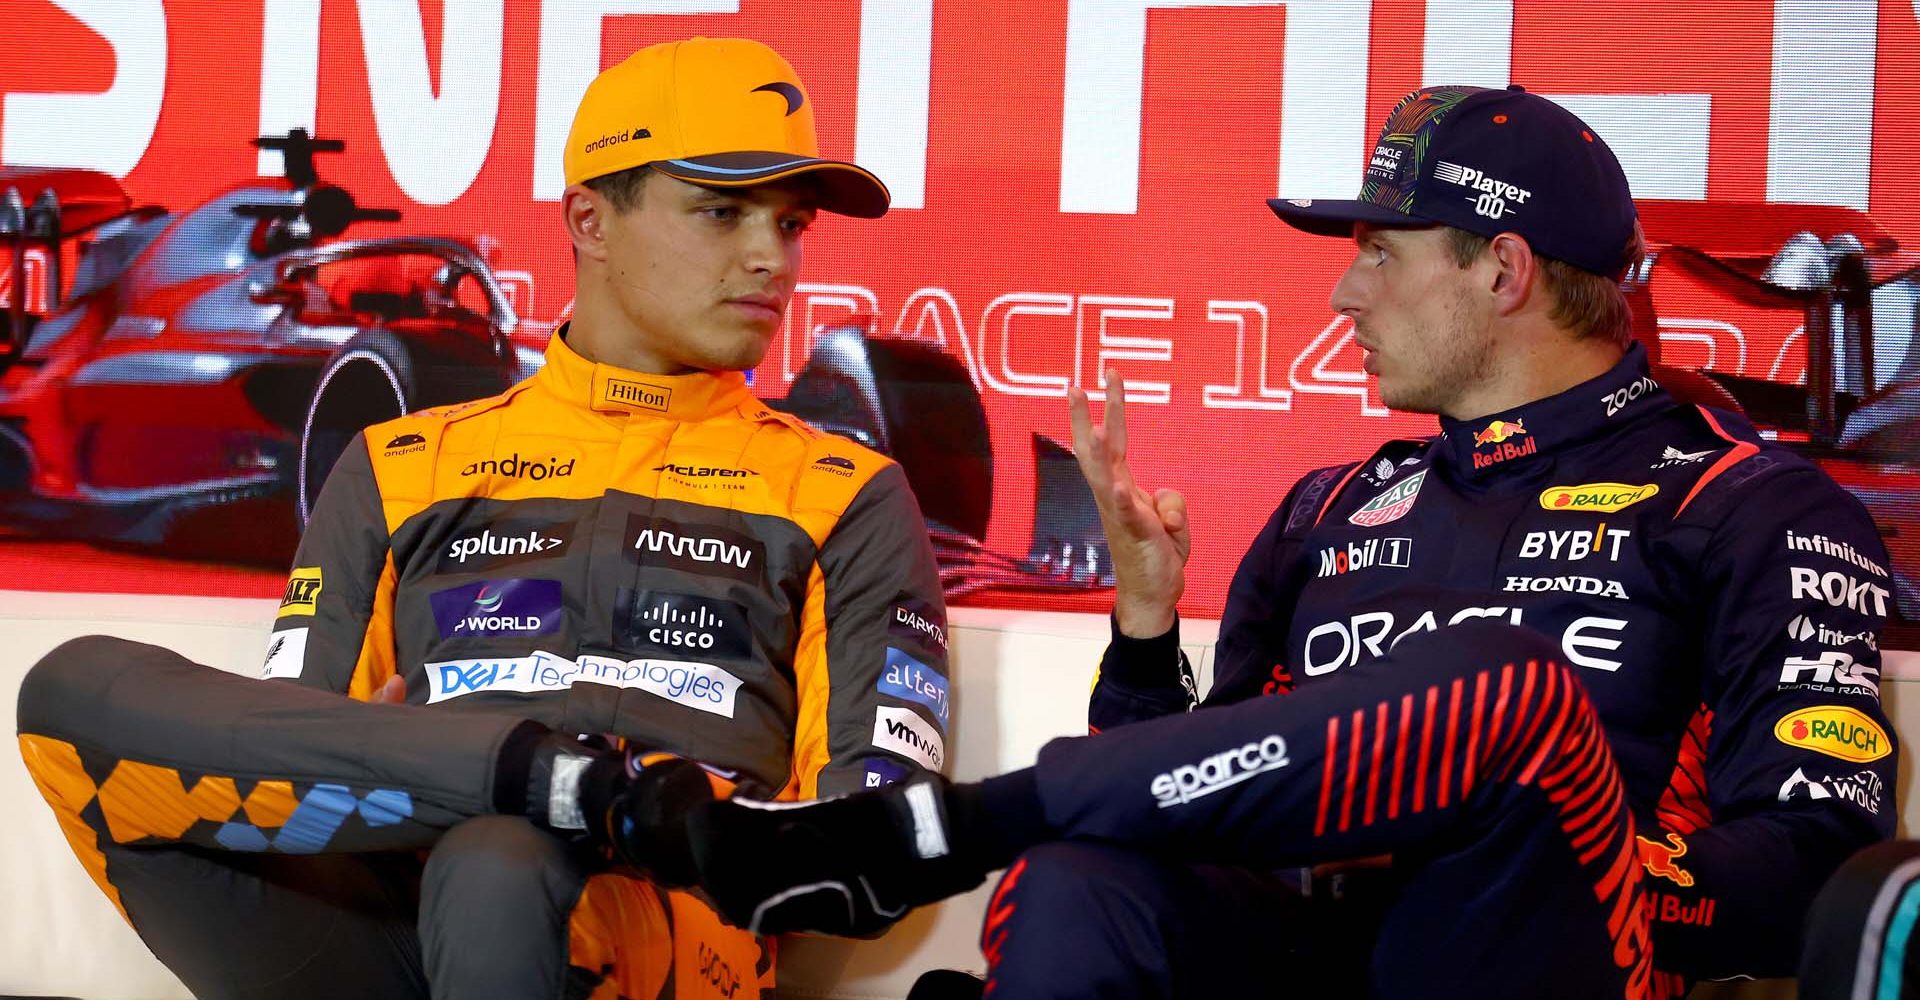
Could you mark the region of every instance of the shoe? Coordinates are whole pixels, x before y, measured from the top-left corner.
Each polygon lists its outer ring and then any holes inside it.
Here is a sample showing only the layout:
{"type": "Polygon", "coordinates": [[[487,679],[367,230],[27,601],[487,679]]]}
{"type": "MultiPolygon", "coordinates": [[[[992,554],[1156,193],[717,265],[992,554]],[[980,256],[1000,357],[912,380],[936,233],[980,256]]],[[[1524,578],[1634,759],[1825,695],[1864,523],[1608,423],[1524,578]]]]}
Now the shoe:
{"type": "Polygon", "coordinates": [[[687,835],[687,819],[697,806],[713,802],[717,789],[707,769],[687,759],[660,754],[628,751],[601,755],[588,768],[582,782],[581,799],[599,819],[589,830],[608,847],[616,860],[635,869],[665,888],[687,888],[695,884],[697,873],[687,835]]]}
{"type": "Polygon", "coordinates": [[[984,995],[986,981],[976,976],[959,970],[935,969],[922,974],[917,980],[907,995],[906,1000],[980,1000],[984,995]]]}
{"type": "Polygon", "coordinates": [[[686,829],[700,886],[728,921],[759,935],[802,931],[856,937],[877,935],[914,908],[976,887],[987,872],[957,856],[945,803],[946,780],[924,772],[898,784],[850,795],[806,802],[710,801],[692,807],[686,829]]]}

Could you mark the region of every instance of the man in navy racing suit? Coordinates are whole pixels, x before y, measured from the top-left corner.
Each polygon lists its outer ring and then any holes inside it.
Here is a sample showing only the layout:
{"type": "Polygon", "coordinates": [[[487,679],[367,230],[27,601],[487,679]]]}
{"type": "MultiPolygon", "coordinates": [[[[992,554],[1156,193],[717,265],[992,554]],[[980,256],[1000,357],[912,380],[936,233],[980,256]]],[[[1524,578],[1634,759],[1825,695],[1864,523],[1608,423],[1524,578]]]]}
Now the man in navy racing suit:
{"type": "Polygon", "coordinates": [[[1310,473],[1293,487],[1243,558],[1227,598],[1210,694],[1199,712],[1175,629],[1188,538],[1184,502],[1169,490],[1148,496],[1128,473],[1118,374],[1099,428],[1074,395],[1076,449],[1099,501],[1118,576],[1114,631],[1090,708],[1095,736],[1050,742],[1034,767],[967,786],[924,780],[817,805],[769,810],[742,801],[694,806],[687,821],[700,882],[729,918],[762,929],[871,930],[1008,862],[982,932],[993,997],[1265,995],[1329,962],[1377,996],[1678,996],[1693,979],[1791,973],[1807,901],[1843,858],[1893,830],[1894,745],[1878,696],[1878,639],[1891,591],[1887,557],[1863,508],[1814,466],[1760,437],[1734,413],[1677,403],[1651,375],[1616,282],[1643,250],[1625,174],[1604,142],[1569,112],[1523,91],[1438,86],[1398,104],[1373,151],[1358,202],[1272,201],[1279,217],[1312,233],[1351,236],[1358,252],[1334,292],[1389,406],[1440,415],[1437,438],[1390,442],[1363,462],[1310,473]],[[1320,923],[1264,871],[1385,856],[1384,897],[1351,941],[1348,922],[1320,923]],[[812,842],[841,846],[777,868],[755,861],[812,842]]]}

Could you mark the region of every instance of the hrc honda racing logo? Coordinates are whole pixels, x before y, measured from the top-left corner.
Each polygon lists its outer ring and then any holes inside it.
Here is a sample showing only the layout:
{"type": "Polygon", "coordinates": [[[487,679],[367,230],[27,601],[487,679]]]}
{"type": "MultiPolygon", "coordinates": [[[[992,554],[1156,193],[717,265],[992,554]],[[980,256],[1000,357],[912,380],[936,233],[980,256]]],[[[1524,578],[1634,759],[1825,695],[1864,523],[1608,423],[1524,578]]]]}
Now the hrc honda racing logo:
{"type": "Polygon", "coordinates": [[[1286,767],[1289,763],[1286,740],[1276,734],[1210,756],[1193,765],[1183,765],[1155,776],[1148,787],[1161,809],[1176,806],[1230,787],[1267,772],[1286,767]]]}
{"type": "Polygon", "coordinates": [[[424,664],[429,684],[429,704],[480,693],[542,694],[563,691],[581,683],[640,690],[685,707],[733,719],[741,680],[719,666],[706,663],[655,659],[621,660],[617,658],[587,655],[572,659],[542,650],[523,657],[465,659],[424,664]]]}

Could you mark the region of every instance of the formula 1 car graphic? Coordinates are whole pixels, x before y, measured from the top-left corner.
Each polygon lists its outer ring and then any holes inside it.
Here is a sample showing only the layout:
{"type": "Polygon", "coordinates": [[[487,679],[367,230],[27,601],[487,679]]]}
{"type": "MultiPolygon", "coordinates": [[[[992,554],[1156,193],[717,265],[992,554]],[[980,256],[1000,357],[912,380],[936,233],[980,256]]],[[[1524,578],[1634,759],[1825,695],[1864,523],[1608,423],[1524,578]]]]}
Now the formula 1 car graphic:
{"type": "MultiPolygon", "coordinates": [[[[245,182],[186,212],[136,205],[113,177],[95,171],[0,168],[0,249],[11,253],[13,279],[0,332],[0,533],[160,549],[190,556],[272,565],[289,561],[320,485],[353,435],[370,425],[417,409],[490,396],[538,369],[550,327],[521,320],[481,251],[467,241],[415,236],[349,238],[356,222],[399,220],[397,210],[361,208],[346,189],[320,179],[313,157],[345,146],[298,130],[254,143],[284,153],[287,176],[245,182]]],[[[1026,558],[992,553],[982,544],[993,499],[993,462],[981,398],[959,363],[929,346],[843,330],[822,336],[786,400],[768,401],[898,458],[924,504],[950,594],[998,588],[1084,591],[1112,584],[1104,544],[1088,489],[1066,449],[1036,436],[1036,529],[1026,558]]]]}
{"type": "MultiPolygon", "coordinates": [[[[1752,203],[1643,201],[1638,204],[1650,251],[1628,276],[1627,289],[1636,302],[1636,322],[1645,325],[1656,315],[1651,290],[1652,278],[1664,271],[1683,273],[1716,294],[1743,305],[1800,312],[1803,326],[1788,339],[1781,356],[1804,362],[1804,378],[1778,362],[1768,378],[1707,368],[1702,371],[1756,426],[1811,458],[1867,506],[1892,552],[1892,631],[1897,645],[1909,646],[1920,623],[1920,337],[1916,337],[1916,317],[1920,317],[1920,252],[1905,247],[1864,212],[1838,207],[1752,203]]],[[[1642,330],[1639,338],[1657,351],[1658,332],[1642,330]]]]}
{"type": "Polygon", "coordinates": [[[359,426],[404,410],[487,395],[509,385],[516,353],[509,337],[521,323],[479,251],[464,241],[421,237],[347,238],[356,222],[399,220],[398,211],[360,208],[347,190],[319,179],[313,154],[340,151],[344,144],[295,131],[254,143],[284,153],[287,176],[243,182],[188,212],[136,206],[111,176],[92,171],[0,168],[0,248],[11,251],[14,275],[0,350],[0,531],[169,548],[200,555],[282,563],[293,550],[305,463],[329,460],[359,426]],[[29,252],[42,266],[43,310],[31,310],[29,252]],[[377,383],[398,410],[384,413],[366,387],[377,383]],[[69,257],[78,259],[69,285],[60,276],[69,257]]]}

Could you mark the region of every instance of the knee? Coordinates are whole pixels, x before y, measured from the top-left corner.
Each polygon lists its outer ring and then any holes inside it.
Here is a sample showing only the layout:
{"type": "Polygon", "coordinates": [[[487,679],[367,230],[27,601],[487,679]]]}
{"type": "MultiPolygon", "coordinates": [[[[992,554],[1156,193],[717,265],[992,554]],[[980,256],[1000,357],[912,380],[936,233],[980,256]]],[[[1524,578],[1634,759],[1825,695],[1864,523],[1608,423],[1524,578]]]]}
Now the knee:
{"type": "Polygon", "coordinates": [[[108,636],[92,635],[68,640],[44,655],[22,678],[17,705],[18,728],[24,733],[59,735],[68,731],[90,709],[98,709],[120,667],[131,659],[132,651],[151,647],[108,636]]]}
{"type": "Polygon", "coordinates": [[[1102,844],[1071,841],[1056,841],[1040,845],[1022,854],[1002,877],[992,897],[988,919],[1015,920],[1031,926],[1059,919],[1085,921],[1094,906],[1105,900],[1154,894],[1159,883],[1158,862],[1138,852],[1102,844]]]}
{"type": "Polygon", "coordinates": [[[518,816],[482,816],[466,820],[448,831],[431,850],[423,874],[422,896],[444,903],[457,901],[459,905],[484,905],[505,900],[523,905],[531,896],[547,896],[561,910],[569,909],[582,883],[561,839],[518,816]]]}

